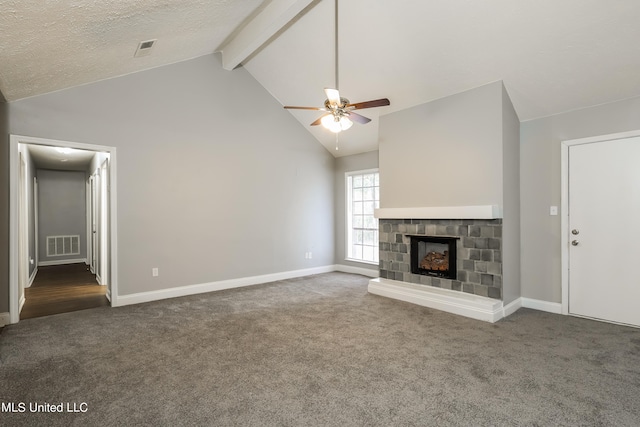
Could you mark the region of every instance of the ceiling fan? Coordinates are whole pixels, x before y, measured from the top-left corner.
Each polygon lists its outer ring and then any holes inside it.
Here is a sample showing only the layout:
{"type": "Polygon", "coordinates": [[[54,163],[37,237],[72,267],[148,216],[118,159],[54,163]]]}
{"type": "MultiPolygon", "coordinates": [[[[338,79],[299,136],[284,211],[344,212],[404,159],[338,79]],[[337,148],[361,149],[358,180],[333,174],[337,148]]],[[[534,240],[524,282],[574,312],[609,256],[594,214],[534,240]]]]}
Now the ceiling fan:
{"type": "Polygon", "coordinates": [[[386,98],[362,102],[352,103],[347,99],[340,96],[338,88],[339,79],[338,30],[338,0],[335,0],[335,89],[331,88],[325,88],[326,99],[323,107],[284,106],[285,109],[295,109],[325,111],[326,113],[310,124],[311,126],[322,125],[332,132],[337,133],[350,128],[354,122],[365,124],[372,120],[353,111],[356,110],[390,105],[390,101],[386,98]]]}

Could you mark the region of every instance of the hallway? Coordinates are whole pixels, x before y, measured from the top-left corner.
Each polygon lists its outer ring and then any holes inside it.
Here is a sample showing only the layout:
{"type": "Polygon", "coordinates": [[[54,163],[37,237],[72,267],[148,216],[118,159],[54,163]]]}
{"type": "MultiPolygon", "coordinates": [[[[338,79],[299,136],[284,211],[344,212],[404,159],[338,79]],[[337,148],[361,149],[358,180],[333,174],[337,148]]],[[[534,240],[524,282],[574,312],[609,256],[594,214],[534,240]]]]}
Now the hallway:
{"type": "Polygon", "coordinates": [[[87,309],[104,306],[109,306],[109,302],[106,297],[107,286],[98,285],[94,275],[89,271],[89,267],[83,263],[63,265],[39,267],[37,275],[31,287],[25,289],[26,302],[20,315],[21,320],[38,317],[87,309]]]}

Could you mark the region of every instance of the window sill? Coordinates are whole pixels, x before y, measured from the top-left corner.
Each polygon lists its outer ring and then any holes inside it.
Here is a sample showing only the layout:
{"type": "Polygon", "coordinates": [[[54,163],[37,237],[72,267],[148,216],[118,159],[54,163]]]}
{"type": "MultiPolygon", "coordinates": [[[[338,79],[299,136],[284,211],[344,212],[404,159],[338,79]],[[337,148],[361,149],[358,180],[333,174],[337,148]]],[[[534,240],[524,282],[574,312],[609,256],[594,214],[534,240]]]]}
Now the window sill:
{"type": "Polygon", "coordinates": [[[353,262],[370,265],[379,266],[379,262],[369,261],[361,260],[359,259],[345,258],[345,261],[353,262]]]}

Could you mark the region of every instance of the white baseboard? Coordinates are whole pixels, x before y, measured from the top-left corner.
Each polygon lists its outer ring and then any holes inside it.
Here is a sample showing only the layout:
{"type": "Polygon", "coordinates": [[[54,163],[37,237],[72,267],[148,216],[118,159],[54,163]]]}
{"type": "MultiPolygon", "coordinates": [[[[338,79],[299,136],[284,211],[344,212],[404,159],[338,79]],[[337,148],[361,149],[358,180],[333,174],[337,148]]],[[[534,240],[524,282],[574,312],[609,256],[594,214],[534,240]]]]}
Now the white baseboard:
{"type": "Polygon", "coordinates": [[[3,327],[11,323],[10,320],[10,313],[8,312],[2,312],[4,313],[0,313],[0,327],[3,327]]]}
{"type": "Polygon", "coordinates": [[[46,266],[61,265],[72,264],[81,263],[85,263],[86,265],[87,261],[86,258],[82,258],[84,259],[70,259],[60,260],[44,261],[40,261],[38,262],[38,266],[46,266]]]}
{"type": "Polygon", "coordinates": [[[334,267],[334,271],[349,273],[358,274],[374,278],[379,276],[379,268],[372,269],[360,267],[348,266],[349,265],[335,264],[334,267]]]}
{"type": "Polygon", "coordinates": [[[515,300],[503,307],[504,317],[506,317],[512,314],[522,307],[522,298],[518,298],[515,300]]]}
{"type": "Polygon", "coordinates": [[[369,281],[368,292],[374,294],[420,305],[475,319],[493,323],[504,317],[504,313],[502,301],[461,292],[381,278],[376,278],[369,281]]]}
{"type": "Polygon", "coordinates": [[[105,295],[108,301],[111,302],[111,290],[109,286],[106,290],[106,291],[105,295]]]}
{"type": "Polygon", "coordinates": [[[31,286],[33,283],[38,272],[38,268],[37,265],[34,269],[34,270],[29,279],[28,283],[26,287],[27,288],[31,287],[31,286]]]}
{"type": "Polygon", "coordinates": [[[551,302],[522,297],[522,307],[527,308],[548,312],[556,314],[562,314],[562,304],[560,303],[551,302]]]}
{"type": "Polygon", "coordinates": [[[123,306],[165,299],[235,288],[255,285],[293,278],[336,271],[334,265],[270,274],[206,283],[165,289],[118,296],[115,306],[123,306]]]}
{"type": "Polygon", "coordinates": [[[19,303],[19,307],[18,311],[19,313],[21,312],[26,301],[24,293],[20,296],[19,303]]]}
{"type": "MultiPolygon", "coordinates": [[[[561,304],[522,297],[504,306],[502,301],[461,292],[380,278],[375,278],[369,281],[368,291],[373,294],[396,299],[492,323],[510,315],[522,307],[558,314],[562,313],[561,304]]],[[[363,275],[369,277],[377,277],[378,270],[337,264],[333,265],[248,277],[172,288],[120,296],[114,306],[122,306],[227,289],[249,286],[300,277],[336,271],[363,275]]],[[[50,261],[40,262],[39,266],[86,262],[86,258],[76,260],[67,260],[54,264],[50,261]]],[[[10,313],[0,313],[0,326],[10,325],[10,313]]],[[[22,310],[25,301],[24,296],[20,299],[19,310],[22,310]]],[[[111,301],[110,289],[107,289],[106,298],[111,301]]],[[[32,276],[35,278],[37,267],[32,276]]]]}

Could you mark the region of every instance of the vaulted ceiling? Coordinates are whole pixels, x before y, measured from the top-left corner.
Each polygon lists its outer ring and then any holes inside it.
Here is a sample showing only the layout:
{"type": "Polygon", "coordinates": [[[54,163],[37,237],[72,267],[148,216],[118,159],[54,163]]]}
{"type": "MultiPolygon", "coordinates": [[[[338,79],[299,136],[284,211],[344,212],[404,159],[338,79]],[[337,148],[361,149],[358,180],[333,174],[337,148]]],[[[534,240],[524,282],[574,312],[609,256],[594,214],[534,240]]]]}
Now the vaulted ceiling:
{"type": "MultiPolygon", "coordinates": [[[[319,127],[308,127],[320,114],[313,111],[290,111],[336,157],[377,149],[379,116],[502,79],[522,121],[640,95],[640,24],[640,3],[636,0],[537,0],[342,0],[339,5],[340,94],[353,102],[388,97],[392,105],[361,112],[374,120],[365,126],[357,124],[340,135],[340,151],[334,152],[335,135],[319,127]]],[[[325,98],[323,87],[334,87],[334,0],[137,0],[119,0],[59,2],[27,2],[19,0],[0,0],[0,90],[9,102],[24,98],[222,51],[223,65],[231,71],[238,65],[245,67],[282,105],[322,106],[325,98]],[[133,58],[139,41],[158,40],[149,56],[133,58]]]]}

